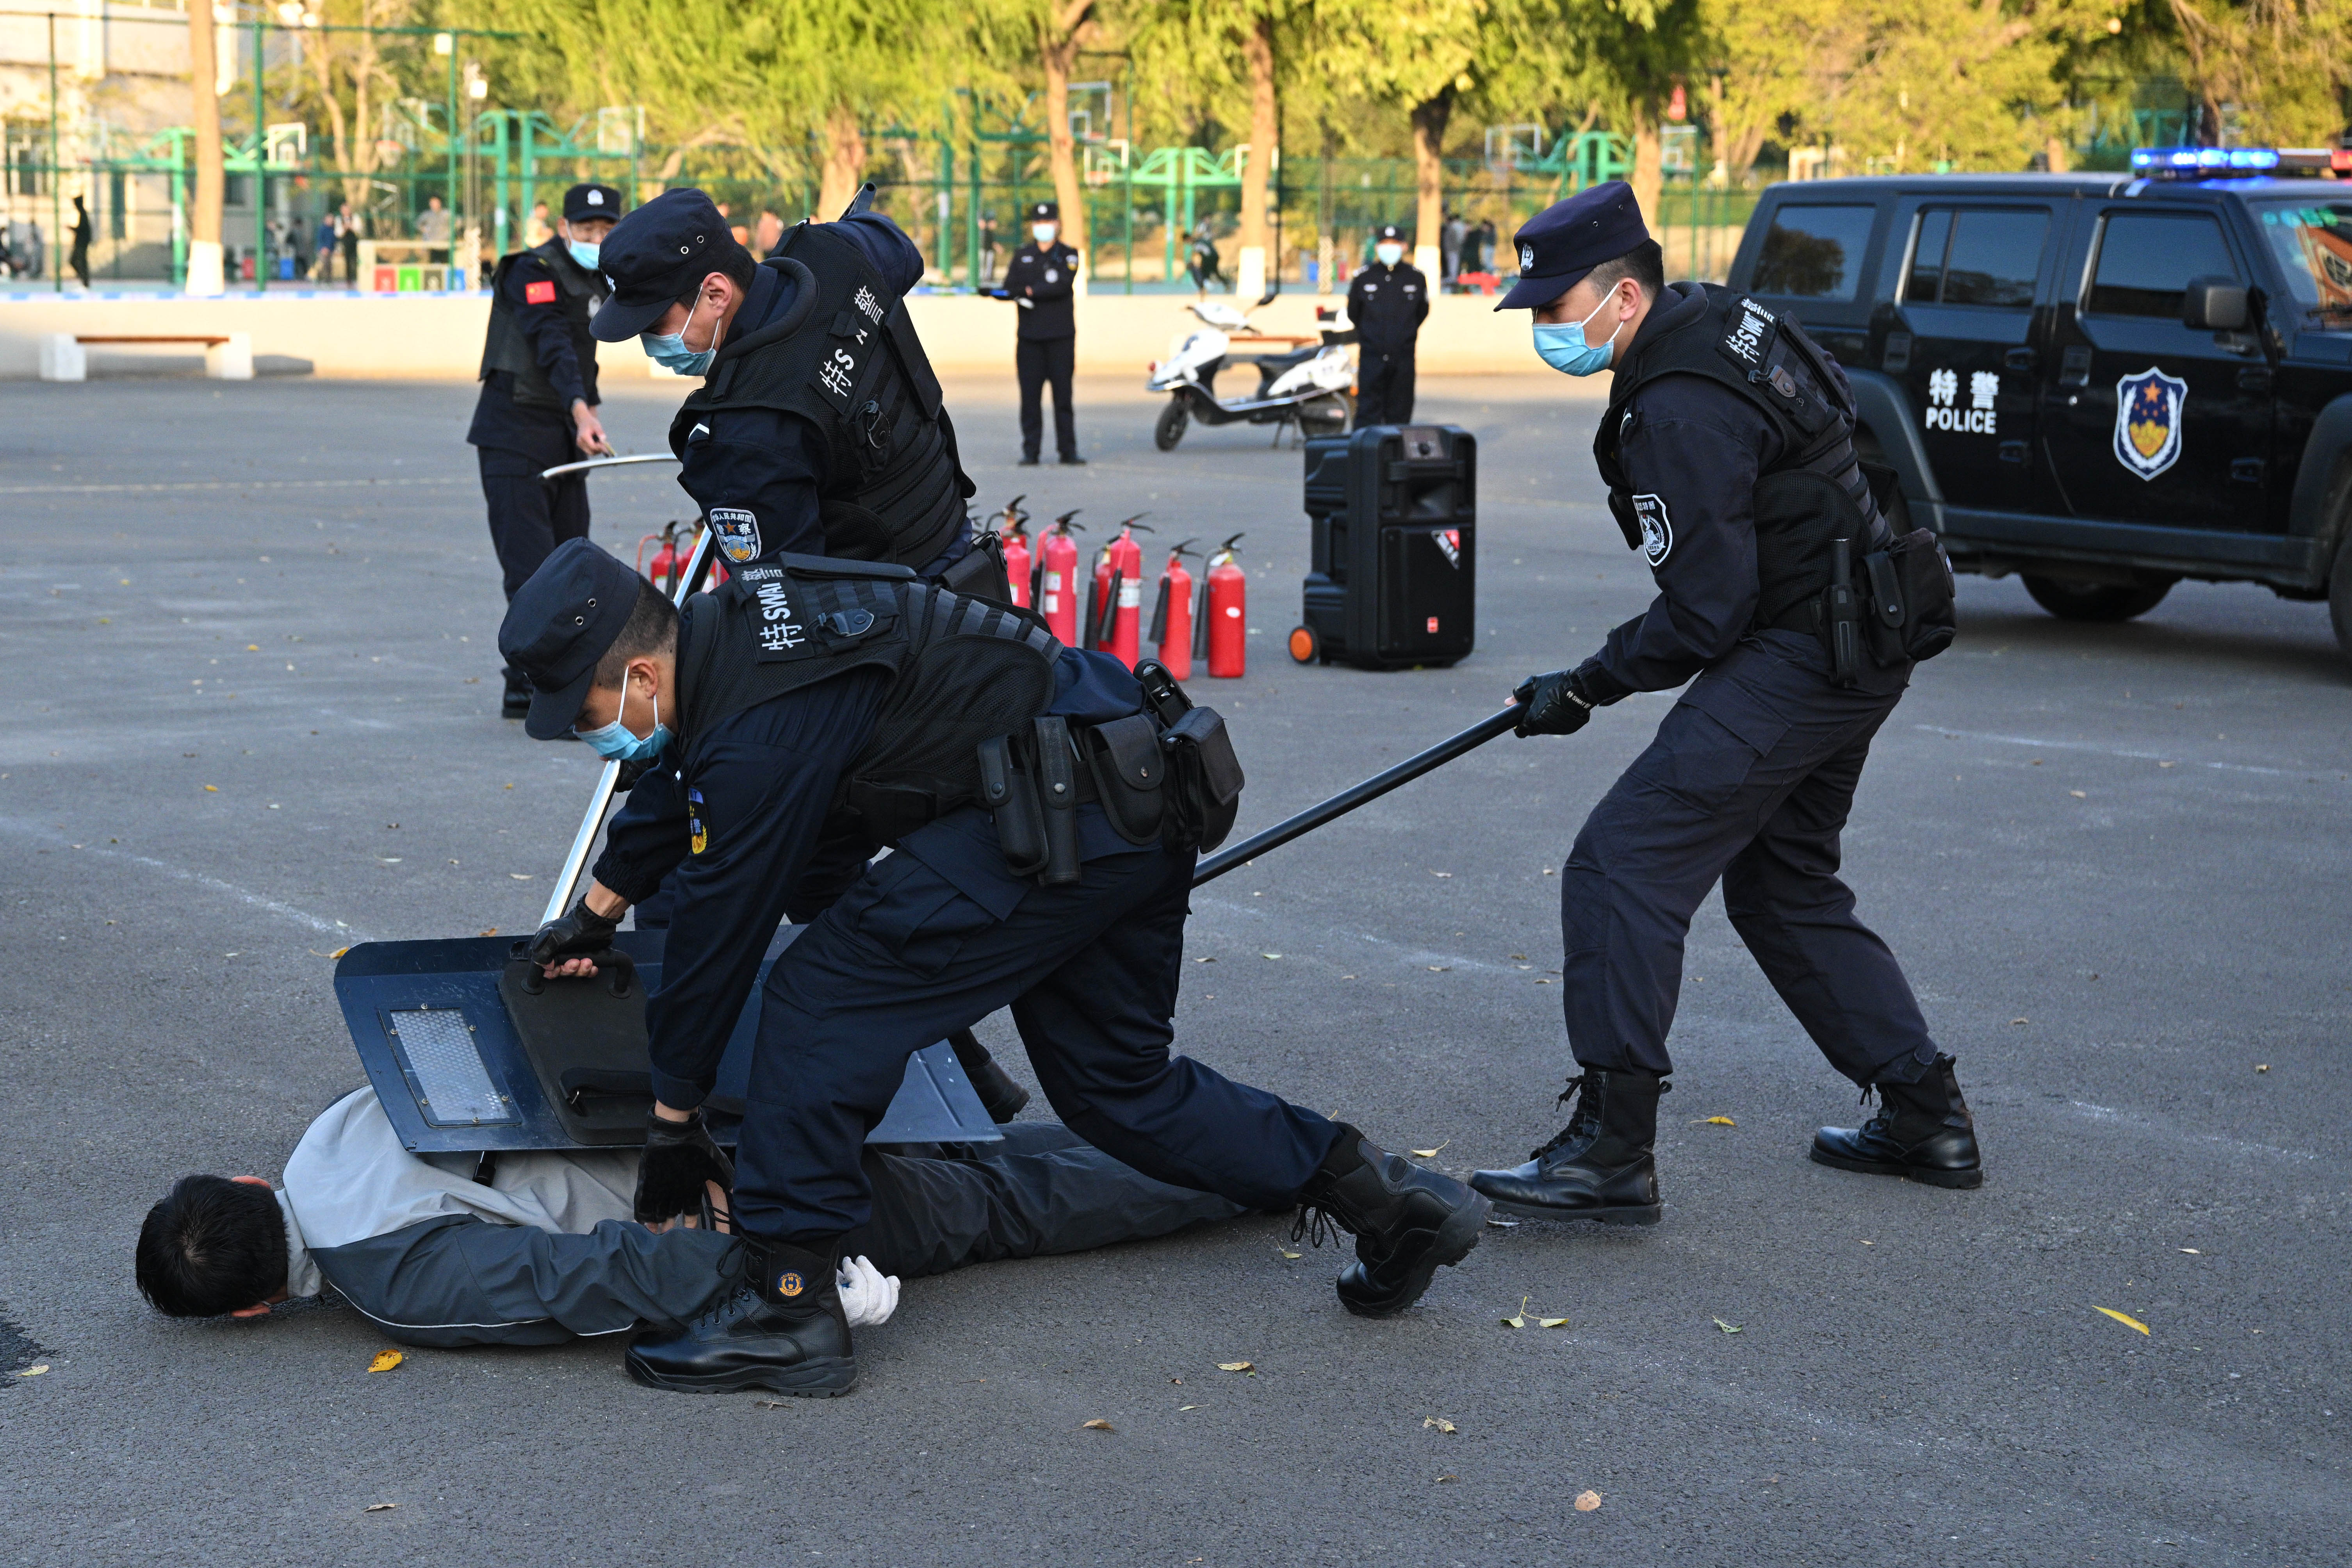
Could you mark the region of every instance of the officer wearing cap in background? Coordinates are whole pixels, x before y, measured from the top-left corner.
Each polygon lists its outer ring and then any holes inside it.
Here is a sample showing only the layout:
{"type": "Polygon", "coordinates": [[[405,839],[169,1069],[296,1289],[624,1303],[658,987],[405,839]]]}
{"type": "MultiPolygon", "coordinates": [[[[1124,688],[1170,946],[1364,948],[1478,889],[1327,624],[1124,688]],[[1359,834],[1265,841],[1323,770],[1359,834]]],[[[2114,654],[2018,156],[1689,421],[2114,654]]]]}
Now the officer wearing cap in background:
{"type": "Polygon", "coordinates": [[[1375,233],[1374,264],[1357,273],[1349,291],[1348,314],[1359,340],[1360,354],[1355,426],[1405,424],[1411,420],[1415,393],[1415,350],[1418,330],[1429,311],[1428,284],[1423,275],[1406,261],[1403,232],[1395,225],[1382,225],[1375,233]]]}
{"type": "Polygon", "coordinates": [[[1821,1129],[1811,1156],[1835,1167],[1969,1188],[1982,1180],[1977,1142],[1950,1057],[1938,1052],[1904,974],[1837,877],[1841,837],[1871,741],[1906,689],[1912,664],[1948,641],[1950,576],[1931,534],[1911,533],[1884,560],[1920,569],[1900,584],[1906,626],[1941,626],[1941,637],[1860,648],[1832,595],[1843,540],[1852,573],[1895,541],[1851,444],[1855,411],[1844,373],[1796,326],[1723,287],[1664,283],[1663,262],[1627,184],[1612,181],[1541,212],[1517,234],[1520,279],[1496,308],[1533,310],[1535,350],[1549,366],[1572,376],[1615,369],[1593,450],[1626,544],[1643,552],[1659,592],[1580,667],[1530,678],[1514,695],[1528,707],[1518,734],[1570,734],[1629,693],[1687,687],[1643,754],[1592,811],[1562,868],[1563,1001],[1580,1099],[1567,1127],[1517,1169],[1477,1172],[1473,1184],[1514,1213],[1654,1224],[1661,1211],[1652,1153],[1688,921],[1718,879],[1729,921],[1782,998],[1836,1069],[1881,1097],[1881,1112],[1862,1129],[1821,1129]]]}
{"type": "Polygon", "coordinates": [[[1307,1205],[1359,1238],[1337,1291],[1349,1311],[1376,1318],[1402,1311],[1477,1243],[1490,1205],[1457,1181],[1384,1152],[1357,1131],[1171,1052],[1184,925],[1197,848],[1229,827],[1242,782],[1221,723],[1167,682],[1151,690],[1109,654],[1065,648],[1030,614],[952,595],[897,567],[792,556],[758,560],[680,610],[624,563],[583,540],[554,553],[512,604],[499,642],[534,683],[527,731],[547,740],[571,730],[606,757],[656,761],[612,822],[592,886],[575,909],[537,932],[529,953],[553,975],[591,975],[623,912],[674,872],[679,893],[658,988],[646,1001],[655,1105],[636,1186],[635,1217],[656,1224],[698,1204],[704,1182],[730,1176],[698,1110],[808,853],[844,815],[896,847],[784,950],[765,981],[731,1189],[745,1264],[735,1289],[692,1323],[637,1334],[625,1363],[642,1384],[700,1392],[760,1385],[807,1396],[847,1392],[856,1366],[835,1272],[844,1240],[871,1212],[862,1143],[899,1089],[910,1053],[1007,1005],[1048,1097],[1066,1124],[1097,1147],[1154,1177],[1265,1210],[1307,1205]]]}
{"type": "Polygon", "coordinates": [[[595,320],[594,333],[608,343],[638,337],[650,358],[682,375],[704,377],[673,419],[669,444],[683,464],[678,482],[699,505],[730,569],[779,553],[828,555],[906,565],[926,575],[950,574],[971,548],[964,503],[975,489],[962,471],[939,384],[901,300],[922,278],[923,260],[911,240],[884,214],[856,210],[836,222],[794,226],[763,263],[736,240],[708,195],[685,187],[664,192],[636,209],[606,238],[602,261],[615,295],[595,320]]]}
{"type": "MultiPolygon", "coordinates": [[[[621,215],[619,192],[610,186],[584,183],[567,190],[555,235],[541,245],[503,258],[493,275],[491,314],[478,377],[482,384],[467,441],[477,447],[491,536],[509,600],[559,543],[588,533],[590,514],[584,473],[542,481],[542,470],[611,449],[598,416],[597,362],[590,321],[609,291],[598,270],[601,245],[621,215]]],[[[520,671],[509,666],[505,673],[504,717],[520,720],[528,705],[529,690],[520,671]]]]}
{"type": "Polygon", "coordinates": [[[1033,204],[1028,210],[1032,238],[1013,254],[996,297],[1012,300],[1017,307],[1016,367],[1021,398],[1020,425],[1023,450],[1021,467],[1038,463],[1043,434],[1042,390],[1049,380],[1053,388],[1058,461],[1067,467],[1085,463],[1077,449],[1072,398],[1075,338],[1074,297],[1078,252],[1060,241],[1057,204],[1048,201],[1033,204]]]}

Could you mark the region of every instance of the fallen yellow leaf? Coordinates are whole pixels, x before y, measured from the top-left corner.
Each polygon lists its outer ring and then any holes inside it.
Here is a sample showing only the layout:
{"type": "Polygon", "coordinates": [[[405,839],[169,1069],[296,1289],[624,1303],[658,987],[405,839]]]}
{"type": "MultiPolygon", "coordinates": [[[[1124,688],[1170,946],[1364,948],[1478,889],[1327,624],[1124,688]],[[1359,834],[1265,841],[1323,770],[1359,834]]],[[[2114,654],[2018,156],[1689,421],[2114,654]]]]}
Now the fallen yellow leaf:
{"type": "Polygon", "coordinates": [[[2109,1308],[2095,1305],[2094,1310],[2126,1326],[2140,1332],[2144,1335],[2148,1335],[2152,1332],[2147,1326],[2135,1318],[2109,1308]]]}
{"type": "Polygon", "coordinates": [[[2070,795],[2074,798],[2081,799],[2087,798],[2086,792],[2079,790],[2074,790],[2069,792],[2070,795]]]}
{"type": "Polygon", "coordinates": [[[1196,1405],[1190,1405],[1178,1407],[1179,1413],[1181,1413],[1196,1410],[1201,1407],[1196,1405]]]}
{"type": "Polygon", "coordinates": [[[1097,1430],[1106,1432],[1115,1432],[1115,1428],[1108,1421],[1100,1419],[1093,1419],[1081,1424],[1082,1429],[1097,1430]]]}
{"type": "Polygon", "coordinates": [[[1526,1325],[1526,1308],[1528,1298],[1523,1297],[1520,1311],[1516,1315],[1506,1317],[1500,1320],[1501,1325],[1514,1329],[1523,1329],[1526,1325]]]}
{"type": "Polygon", "coordinates": [[[1579,1511],[1589,1512],[1597,1510],[1601,1505],[1601,1497],[1597,1491],[1589,1489],[1578,1495],[1574,1500],[1573,1506],[1579,1511]]]}
{"type": "Polygon", "coordinates": [[[1712,1320],[1721,1331],[1727,1334],[1736,1334],[1741,1332],[1742,1329],[1738,1326],[1731,1324],[1717,1316],[1712,1320]]]}
{"type": "Polygon", "coordinates": [[[349,946],[337,949],[329,955],[331,959],[340,959],[351,951],[349,946]]]}
{"type": "Polygon", "coordinates": [[[1444,1434],[1454,1434],[1458,1430],[1455,1424],[1443,1417],[1431,1416],[1425,1418],[1423,1424],[1424,1428],[1433,1428],[1444,1434]]]}
{"type": "Polygon", "coordinates": [[[388,1348],[378,1352],[373,1359],[367,1370],[371,1373],[390,1371],[401,1365],[404,1359],[403,1352],[396,1349],[388,1348]]]}
{"type": "Polygon", "coordinates": [[[1282,1248],[1278,1248],[1280,1255],[1286,1259],[1295,1260],[1300,1258],[1303,1255],[1297,1252],[1282,1248]]]}
{"type": "Polygon", "coordinates": [[[1418,1158],[1433,1158],[1444,1148],[1450,1145],[1450,1140],[1432,1148],[1423,1149],[1412,1149],[1409,1152],[1418,1158]]]}
{"type": "Polygon", "coordinates": [[[362,1511],[369,1512],[384,1511],[395,1509],[398,1505],[393,1502],[381,1502],[367,1505],[362,1511]]]}
{"type": "Polygon", "coordinates": [[[483,937],[491,937],[497,935],[499,928],[494,927],[482,931],[478,934],[483,937]]]}
{"type": "Polygon", "coordinates": [[[1559,1328],[1569,1326],[1570,1321],[1566,1316],[1557,1317],[1540,1318],[1537,1321],[1538,1327],[1547,1329],[1559,1328]]]}
{"type": "Polygon", "coordinates": [[[2194,1256],[2200,1256],[2200,1249],[2190,1248],[2179,1248],[2179,1251],[2185,1254],[2194,1256]]]}
{"type": "Polygon", "coordinates": [[[1283,955],[1278,952],[1262,952],[1262,957],[1268,960],[1280,960],[1283,955]]]}
{"type": "Polygon", "coordinates": [[[1246,1360],[1217,1363],[1219,1369],[1231,1373],[1253,1373],[1255,1369],[1254,1363],[1246,1360]]]}
{"type": "Polygon", "coordinates": [[[1426,967],[1432,972],[1438,973],[1450,972],[1452,965],[1431,965],[1426,967]]]}
{"type": "Polygon", "coordinates": [[[51,1369],[49,1363],[41,1363],[17,1372],[15,1375],[27,1378],[44,1374],[51,1369]]]}
{"type": "Polygon", "coordinates": [[[1736,1120],[1727,1116],[1717,1115],[1697,1121],[1693,1124],[1705,1124],[1732,1127],[1737,1126],[1736,1120]]]}
{"type": "Polygon", "coordinates": [[[220,793],[219,787],[212,784],[206,784],[203,786],[205,792],[212,793],[220,793]]]}
{"type": "Polygon", "coordinates": [[[1437,1483],[1457,1482],[1459,1478],[1452,1474],[1443,1474],[1434,1479],[1437,1483]]]}

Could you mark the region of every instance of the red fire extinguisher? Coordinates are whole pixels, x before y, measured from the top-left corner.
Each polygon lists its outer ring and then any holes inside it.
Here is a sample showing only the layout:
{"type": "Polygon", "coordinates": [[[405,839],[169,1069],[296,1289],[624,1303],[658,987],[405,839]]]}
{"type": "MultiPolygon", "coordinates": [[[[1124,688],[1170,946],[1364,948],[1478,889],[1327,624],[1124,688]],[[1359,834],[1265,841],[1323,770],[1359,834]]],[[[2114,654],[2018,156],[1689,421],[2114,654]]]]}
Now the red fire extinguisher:
{"type": "MultiPolygon", "coordinates": [[[[1097,574],[1098,619],[1089,646],[1109,653],[1132,668],[1140,655],[1141,548],[1131,537],[1144,513],[1122,521],[1118,535],[1106,546],[1097,574]]],[[[1141,531],[1154,531],[1146,525],[1141,531]]]]}
{"type": "Polygon", "coordinates": [[[1179,682],[1192,679],[1194,608],[1192,593],[1193,578],[1181,562],[1192,541],[1189,539],[1173,547],[1159,584],[1155,608],[1146,640],[1156,649],[1159,660],[1179,682]]]}
{"type": "Polygon", "coordinates": [[[1066,647],[1079,647],[1077,623],[1076,584],[1078,550],[1070,534],[1074,527],[1084,529],[1069,521],[1079,513],[1075,510],[1057,517],[1049,530],[1040,539],[1036,555],[1034,602],[1054,637],[1066,647]]]}
{"type": "Polygon", "coordinates": [[[676,534],[677,523],[672,521],[657,533],[650,533],[641,538],[637,549],[637,568],[641,575],[646,576],[656,587],[668,593],[672,588],[670,579],[678,568],[676,534]],[[645,559],[646,546],[658,541],[660,547],[648,564],[645,559]]]}
{"type": "Polygon", "coordinates": [[[997,522],[997,531],[1001,539],[1007,579],[1013,602],[1018,607],[1027,608],[1033,604],[1032,553],[1029,541],[1023,529],[1029,516],[1020,510],[1020,502],[1025,497],[1016,496],[1005,507],[997,522]]]}
{"type": "Polygon", "coordinates": [[[1204,589],[1206,648],[1208,674],[1214,679],[1239,679],[1245,672],[1246,605],[1245,575],[1235,563],[1234,547],[1244,534],[1235,533],[1221,545],[1209,564],[1204,589]]]}

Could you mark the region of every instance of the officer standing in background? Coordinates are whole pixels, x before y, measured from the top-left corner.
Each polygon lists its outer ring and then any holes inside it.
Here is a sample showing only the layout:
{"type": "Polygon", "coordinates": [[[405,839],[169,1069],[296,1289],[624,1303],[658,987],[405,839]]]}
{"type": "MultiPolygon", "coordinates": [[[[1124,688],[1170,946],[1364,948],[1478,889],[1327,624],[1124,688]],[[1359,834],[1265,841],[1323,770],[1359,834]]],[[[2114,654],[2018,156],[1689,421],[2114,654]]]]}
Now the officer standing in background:
{"type": "Polygon", "coordinates": [[[1909,660],[1833,659],[1828,595],[1840,541],[1856,565],[1892,539],[1852,444],[1854,407],[1844,373],[1795,325],[1722,287],[1664,283],[1663,259],[1626,183],[1612,181],[1538,214],[1517,236],[1520,280],[1496,308],[1532,310],[1536,353],[1554,369],[1580,377],[1616,365],[1594,452],[1620,530],[1653,569],[1658,596],[1580,667],[1531,678],[1514,694],[1527,707],[1519,735],[1575,733],[1598,706],[1690,683],[1649,746],[1591,814],[1562,869],[1563,1003],[1580,1098],[1567,1127],[1517,1169],[1477,1172],[1472,1184],[1514,1213],[1624,1224],[1654,1224],[1661,1213],[1652,1153],[1689,919],[1719,879],[1727,917],[1778,992],[1834,1067],[1882,1102],[1864,1129],[1821,1129],[1811,1157],[1841,1169],[1906,1176],[1948,1187],[1977,1187],[1982,1173],[1969,1110],[1895,958],[1855,914],[1853,895],[1837,877],[1841,836],[1871,742],[1908,684],[1909,660]]]}
{"type": "Polygon", "coordinates": [[[1357,274],[1349,291],[1348,315],[1358,335],[1360,356],[1355,426],[1400,425],[1410,422],[1415,396],[1415,350],[1418,330],[1429,312],[1429,289],[1424,276],[1404,260],[1405,243],[1402,232],[1396,225],[1383,225],[1375,234],[1374,264],[1357,274]]]}
{"type": "MultiPolygon", "coordinates": [[[[547,468],[611,450],[598,416],[597,364],[590,321],[608,290],[598,271],[600,247],[620,216],[620,193],[611,186],[583,183],[566,192],[557,233],[544,243],[502,258],[493,275],[491,314],[480,371],[481,388],[467,440],[477,447],[491,534],[509,601],[560,542],[587,535],[591,520],[584,473],[547,481],[539,477],[547,468]]],[[[503,717],[520,720],[528,707],[529,689],[520,670],[506,668],[503,717]]]]}
{"type": "Polygon", "coordinates": [[[1021,399],[1020,424],[1023,449],[1020,466],[1034,466],[1039,460],[1043,431],[1042,391],[1047,382],[1052,383],[1058,460],[1064,466],[1082,465],[1086,460],[1078,454],[1072,402],[1075,339],[1074,290],[1078,252],[1060,242],[1057,204],[1039,201],[1028,209],[1032,237],[1010,259],[997,297],[1015,302],[1018,311],[1016,365],[1021,399]]]}

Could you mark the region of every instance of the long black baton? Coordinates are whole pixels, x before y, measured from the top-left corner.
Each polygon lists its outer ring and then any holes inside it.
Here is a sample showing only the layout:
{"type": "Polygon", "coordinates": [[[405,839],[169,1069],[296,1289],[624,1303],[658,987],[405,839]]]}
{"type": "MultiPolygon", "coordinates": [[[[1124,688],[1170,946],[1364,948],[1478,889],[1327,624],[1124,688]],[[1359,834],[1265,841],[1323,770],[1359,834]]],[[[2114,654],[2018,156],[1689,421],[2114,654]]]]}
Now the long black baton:
{"type": "Polygon", "coordinates": [[[1524,710],[1515,702],[1461,732],[1241,843],[1216,853],[1197,865],[1192,886],[1196,888],[1370,801],[1457,758],[1516,727],[1524,710]]]}

